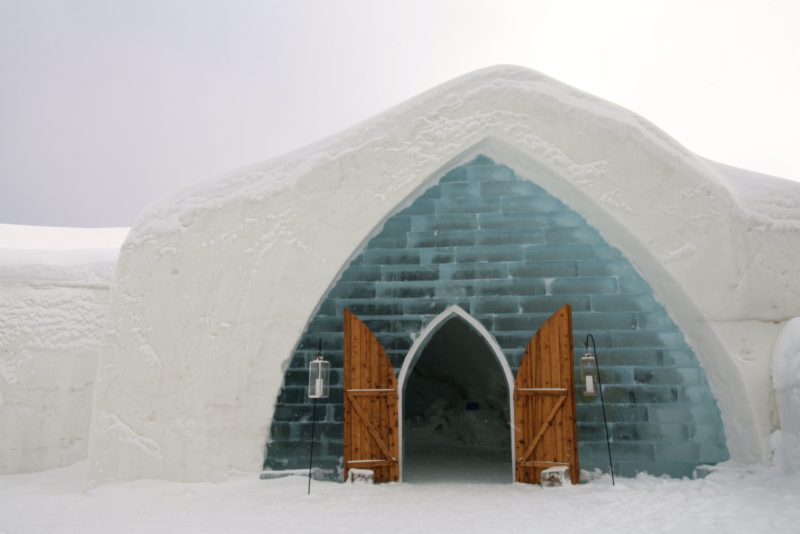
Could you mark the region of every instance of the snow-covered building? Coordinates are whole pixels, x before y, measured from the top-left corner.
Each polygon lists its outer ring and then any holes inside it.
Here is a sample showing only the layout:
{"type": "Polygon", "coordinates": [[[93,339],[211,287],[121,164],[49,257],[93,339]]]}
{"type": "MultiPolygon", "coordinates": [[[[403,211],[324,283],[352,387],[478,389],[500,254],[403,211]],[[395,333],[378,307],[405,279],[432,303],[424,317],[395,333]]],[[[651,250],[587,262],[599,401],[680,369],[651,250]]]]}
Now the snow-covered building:
{"type": "MultiPolygon", "coordinates": [[[[143,214],[122,248],[106,318],[106,334],[95,381],[89,456],[93,476],[97,481],[142,478],[213,481],[237,472],[306,466],[313,406],[306,396],[306,368],[319,343],[333,367],[331,397],[317,413],[318,466],[340,467],[344,435],[342,358],[344,309],[355,312],[383,346],[399,380],[403,461],[440,461],[456,450],[472,450],[511,463],[511,378],[533,333],[562,304],[571,304],[576,364],[587,333],[596,339],[617,473],[690,474],[697,465],[725,460],[770,461],[769,437],[778,426],[770,369],[773,347],[785,323],[800,313],[800,185],[720,165],[700,158],[635,114],[521,67],[485,68],[450,82],[327,140],[172,196],[143,214]]],[[[599,402],[577,396],[578,451],[582,468],[605,468],[605,440],[599,402]]]]}

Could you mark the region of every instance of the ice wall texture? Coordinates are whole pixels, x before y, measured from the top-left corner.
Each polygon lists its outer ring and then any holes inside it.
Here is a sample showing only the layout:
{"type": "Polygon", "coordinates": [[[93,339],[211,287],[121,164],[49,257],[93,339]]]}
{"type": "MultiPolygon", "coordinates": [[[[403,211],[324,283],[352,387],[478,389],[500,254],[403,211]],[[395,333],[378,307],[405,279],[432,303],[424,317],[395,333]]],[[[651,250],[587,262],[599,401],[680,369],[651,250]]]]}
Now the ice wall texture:
{"type": "MultiPolygon", "coordinates": [[[[526,346],[542,322],[564,303],[572,305],[576,363],[583,353],[582,340],[590,332],[597,342],[617,472],[628,476],[640,471],[688,477],[697,465],[722,461],[729,457],[718,407],[695,355],[650,288],[623,255],[573,210],[538,186],[536,174],[521,179],[509,168],[481,156],[470,163],[453,169],[406,208],[389,218],[379,233],[355,256],[326,296],[301,339],[286,374],[273,419],[265,466],[273,469],[302,467],[306,461],[311,428],[311,405],[306,394],[308,360],[313,359],[318,338],[332,364],[334,385],[329,402],[325,403],[317,429],[320,445],[317,454],[321,466],[336,468],[342,452],[342,318],[345,307],[357,314],[377,335],[398,372],[414,338],[437,314],[456,304],[479,320],[496,338],[514,371],[526,346]]],[[[583,469],[608,469],[599,399],[589,402],[579,398],[577,410],[580,461],[583,469]]]]}
{"type": "Polygon", "coordinates": [[[114,261],[84,265],[63,265],[21,264],[0,266],[0,473],[18,473],[66,466],[87,456],[92,396],[100,349],[109,289],[113,275],[114,261]]]}

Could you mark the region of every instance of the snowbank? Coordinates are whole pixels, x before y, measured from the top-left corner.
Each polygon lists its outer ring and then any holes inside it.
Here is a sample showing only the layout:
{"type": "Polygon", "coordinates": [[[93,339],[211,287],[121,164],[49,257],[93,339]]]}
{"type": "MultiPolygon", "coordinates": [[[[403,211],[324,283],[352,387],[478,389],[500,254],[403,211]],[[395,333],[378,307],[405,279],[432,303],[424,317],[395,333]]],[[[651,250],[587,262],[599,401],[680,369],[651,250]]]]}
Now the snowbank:
{"type": "Polygon", "coordinates": [[[83,462],[68,468],[41,473],[0,477],[0,532],[105,534],[220,533],[254,534],[295,532],[329,534],[358,532],[379,525],[381,534],[426,532],[462,534],[528,532],[557,532],[565,534],[618,534],[622,532],[652,532],[662,534],[711,533],[790,534],[800,532],[800,474],[782,476],[764,467],[721,469],[700,480],[657,478],[643,475],[633,479],[618,477],[613,487],[608,475],[579,486],[546,489],[531,485],[446,482],[423,484],[346,485],[332,482],[312,482],[311,495],[306,495],[308,479],[298,476],[265,481],[252,474],[222,483],[183,483],[149,480],[104,485],[86,491],[87,465],[83,462]]]}
{"type": "Polygon", "coordinates": [[[785,326],[778,339],[773,353],[772,370],[781,429],[777,439],[774,462],[787,472],[800,472],[800,317],[793,319],[785,326]]]}
{"type": "Polygon", "coordinates": [[[0,225],[0,473],[19,473],[68,465],[87,456],[92,393],[105,318],[105,310],[119,246],[127,231],[117,229],[78,229],[42,228],[0,225]]]}
{"type": "MultiPolygon", "coordinates": [[[[691,153],[648,122],[630,112],[524,68],[503,66],[485,69],[451,81],[351,129],[309,147],[178,194],[149,209],[134,228],[120,258],[117,283],[109,305],[109,335],[99,367],[90,455],[93,476],[98,480],[154,477],[181,480],[207,480],[227,477],[232,470],[257,471],[285,362],[321,298],[351,257],[394,211],[408,203],[445,171],[483,154],[527,177],[526,170],[544,166],[549,177],[540,185],[581,214],[636,265],[695,349],[720,405],[732,456],[743,461],[767,460],[771,405],[770,354],[781,323],[800,314],[800,223],[793,207],[782,212],[740,202],[723,169],[691,153]]],[[[800,199],[800,184],[782,183],[783,198],[800,199]]]]}

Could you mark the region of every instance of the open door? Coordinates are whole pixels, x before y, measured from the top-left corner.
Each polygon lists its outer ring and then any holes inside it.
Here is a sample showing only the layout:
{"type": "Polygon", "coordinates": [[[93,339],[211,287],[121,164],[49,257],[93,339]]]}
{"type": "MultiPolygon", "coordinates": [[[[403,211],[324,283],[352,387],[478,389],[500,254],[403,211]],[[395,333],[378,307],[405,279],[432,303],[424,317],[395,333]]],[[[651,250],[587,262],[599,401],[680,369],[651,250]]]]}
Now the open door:
{"type": "Polygon", "coordinates": [[[392,365],[377,338],[357,316],[345,309],[344,316],[344,473],[345,481],[351,468],[371,469],[374,473],[374,482],[399,481],[398,396],[397,383],[392,365]]]}
{"type": "Polygon", "coordinates": [[[566,304],[544,322],[529,344],[522,358],[516,378],[514,395],[516,435],[515,452],[515,481],[526,483],[539,483],[542,470],[550,467],[568,466],[573,484],[579,482],[579,467],[577,451],[575,408],[575,397],[573,385],[573,355],[571,307],[566,304]]]}

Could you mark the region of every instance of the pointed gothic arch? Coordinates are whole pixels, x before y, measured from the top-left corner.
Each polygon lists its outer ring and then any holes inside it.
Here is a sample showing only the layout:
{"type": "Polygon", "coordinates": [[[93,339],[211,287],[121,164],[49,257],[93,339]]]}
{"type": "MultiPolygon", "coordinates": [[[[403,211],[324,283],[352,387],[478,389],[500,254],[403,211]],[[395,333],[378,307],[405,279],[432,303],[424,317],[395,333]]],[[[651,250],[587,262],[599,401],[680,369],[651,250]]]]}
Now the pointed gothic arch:
{"type": "Polygon", "coordinates": [[[509,403],[511,458],[510,480],[514,481],[515,452],[513,444],[515,443],[514,406],[514,375],[502,350],[492,334],[476,319],[458,305],[452,305],[447,308],[428,323],[418,335],[405,357],[398,378],[399,408],[399,432],[400,482],[404,478],[404,423],[405,391],[407,387],[410,375],[422,354],[428,343],[445,323],[454,318],[459,318],[469,325],[484,341],[499,364],[506,381],[509,403]]]}

